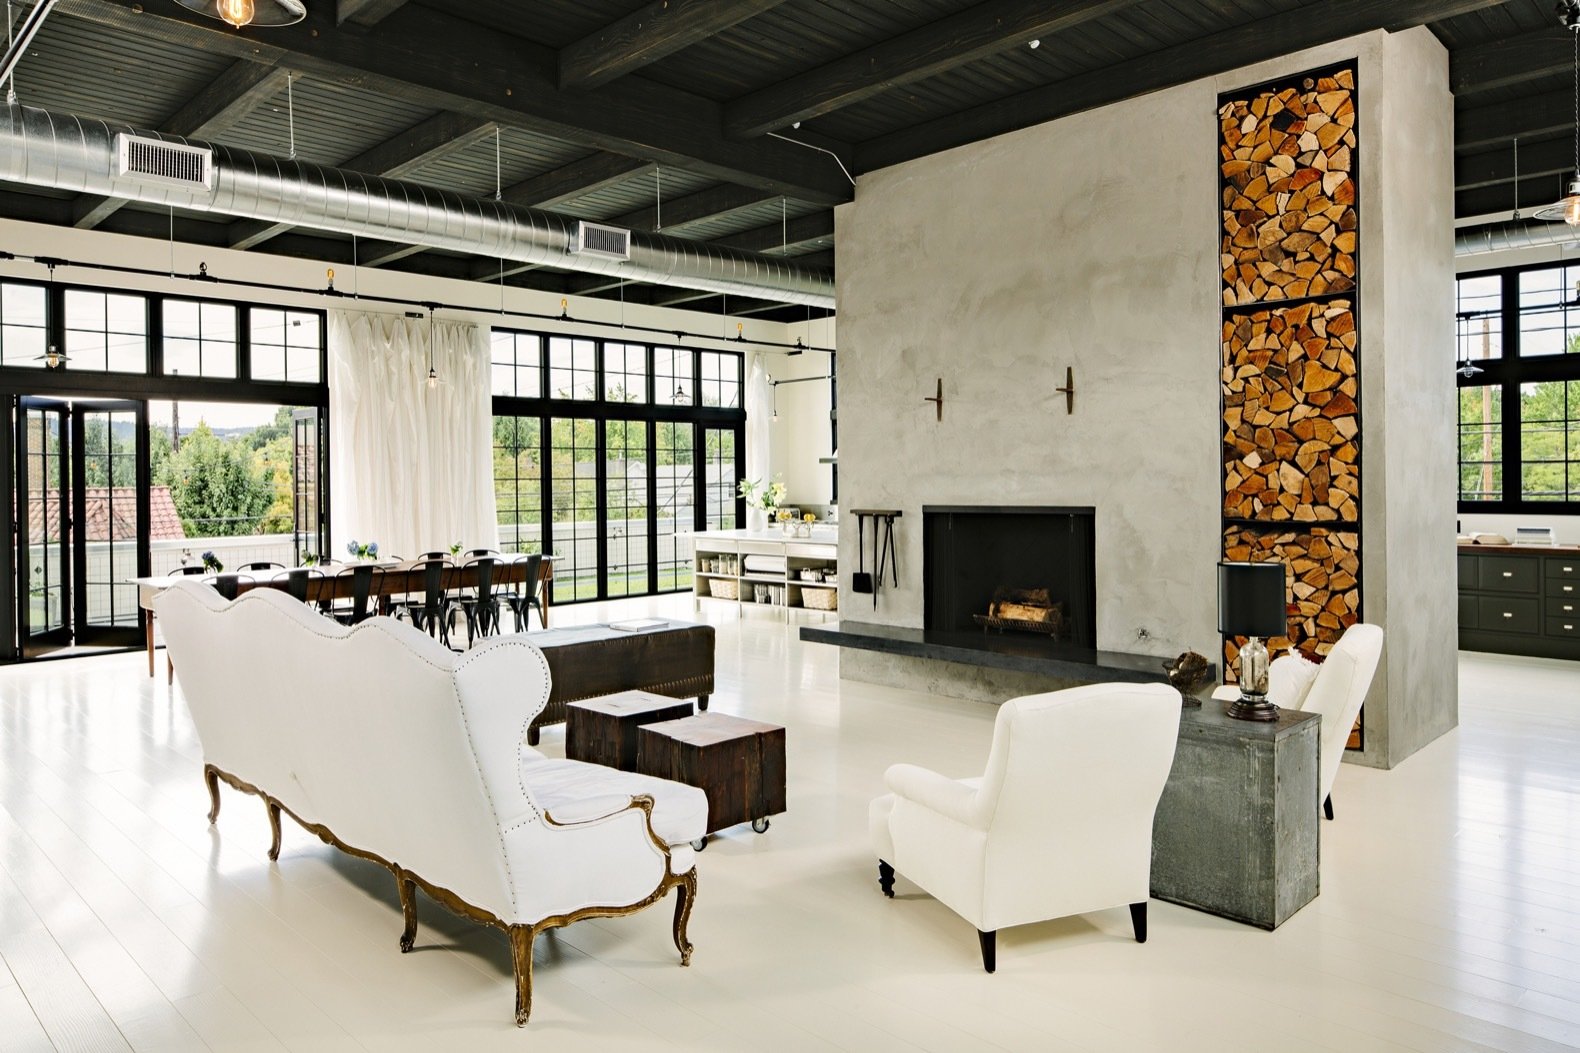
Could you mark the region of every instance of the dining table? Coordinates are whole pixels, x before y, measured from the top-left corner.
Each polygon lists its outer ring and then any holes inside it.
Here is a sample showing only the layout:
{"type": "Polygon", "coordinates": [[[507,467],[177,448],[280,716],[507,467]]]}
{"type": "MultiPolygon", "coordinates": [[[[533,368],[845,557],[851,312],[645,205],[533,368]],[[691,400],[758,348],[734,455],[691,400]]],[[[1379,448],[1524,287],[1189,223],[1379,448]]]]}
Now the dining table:
{"type": "MultiPolygon", "coordinates": [[[[251,572],[237,571],[237,595],[260,587],[287,590],[292,572],[309,572],[305,599],[309,604],[353,598],[352,570],[357,563],[332,564],[251,572]]],[[[378,597],[381,610],[387,611],[391,597],[424,591],[425,560],[404,562],[364,560],[383,571],[369,597],[378,597]]],[[[155,675],[155,632],[153,603],[157,596],[180,580],[193,580],[193,575],[175,574],[132,577],[128,581],[138,587],[138,603],[145,613],[145,637],[150,678],[155,675]]],[[[498,556],[493,578],[494,587],[524,584],[527,562],[526,554],[498,556]]],[[[541,622],[548,629],[555,555],[543,555],[538,572],[541,622]]],[[[464,561],[446,566],[440,582],[447,592],[474,584],[475,576],[464,561]]]]}

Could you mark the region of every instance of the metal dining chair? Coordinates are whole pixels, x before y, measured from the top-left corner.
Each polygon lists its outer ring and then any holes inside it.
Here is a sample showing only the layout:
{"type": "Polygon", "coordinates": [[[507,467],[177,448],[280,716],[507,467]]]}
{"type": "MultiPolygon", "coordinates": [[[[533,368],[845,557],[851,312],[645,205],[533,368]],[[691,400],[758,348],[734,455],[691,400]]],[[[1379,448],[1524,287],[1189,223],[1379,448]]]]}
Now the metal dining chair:
{"type": "Polygon", "coordinates": [[[340,623],[349,626],[358,624],[376,613],[376,599],[382,592],[384,568],[364,563],[342,568],[335,575],[336,581],[350,579],[350,601],[348,606],[332,607],[326,612],[340,623]]]}
{"type": "Polygon", "coordinates": [[[192,564],[179,566],[170,572],[172,576],[197,576],[207,574],[206,568],[200,564],[192,564]]]}
{"type": "Polygon", "coordinates": [[[236,599],[240,590],[240,584],[244,581],[251,585],[256,581],[249,575],[234,573],[220,573],[204,579],[204,583],[213,586],[224,599],[232,601],[236,599]]]}
{"type": "Polygon", "coordinates": [[[397,606],[397,615],[404,613],[415,627],[439,639],[442,644],[449,647],[449,623],[452,610],[450,599],[444,587],[444,573],[453,565],[447,554],[438,558],[423,558],[408,564],[406,569],[422,572],[423,587],[421,599],[414,599],[409,595],[397,606]]]}
{"type": "Polygon", "coordinates": [[[284,564],[276,561],[261,560],[247,563],[237,568],[240,571],[246,571],[253,572],[277,570],[285,569],[284,564]]]}
{"type": "Polygon", "coordinates": [[[516,633],[523,632],[527,624],[527,613],[530,608],[537,608],[540,626],[547,627],[544,616],[540,577],[542,558],[541,552],[518,557],[516,561],[525,565],[523,579],[519,591],[502,592],[499,597],[513,612],[516,633]]]}
{"type": "Polygon", "coordinates": [[[307,603],[310,585],[313,578],[324,579],[325,573],[315,568],[305,567],[288,569],[272,577],[271,581],[284,580],[287,593],[300,602],[307,603]]]}
{"type": "Polygon", "coordinates": [[[467,626],[467,645],[469,649],[476,639],[498,633],[500,622],[500,598],[494,591],[494,573],[500,562],[495,556],[485,555],[469,559],[462,566],[462,590],[451,600],[465,615],[467,626]]]}

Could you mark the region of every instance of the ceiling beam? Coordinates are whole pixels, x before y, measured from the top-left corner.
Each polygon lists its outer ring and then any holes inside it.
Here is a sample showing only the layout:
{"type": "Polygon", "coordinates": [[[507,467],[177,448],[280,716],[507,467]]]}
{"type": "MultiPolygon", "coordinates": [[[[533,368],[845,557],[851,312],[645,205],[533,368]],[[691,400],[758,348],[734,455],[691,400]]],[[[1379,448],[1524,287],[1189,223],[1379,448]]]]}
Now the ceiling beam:
{"type": "Polygon", "coordinates": [[[605,84],[779,5],[785,0],[655,0],[635,12],[563,48],[558,55],[559,85],[563,89],[586,90],[605,84]]]}
{"type": "MultiPolygon", "coordinates": [[[[160,130],[171,135],[192,139],[205,139],[219,136],[244,119],[285,87],[288,75],[287,70],[241,58],[236,61],[160,125],[160,130]]],[[[81,229],[93,229],[126,204],[128,199],[84,195],[74,206],[73,225],[81,229]]]]}
{"type": "Polygon", "coordinates": [[[441,112],[405,130],[393,137],[336,166],[349,171],[378,174],[386,178],[399,179],[452,152],[466,148],[494,135],[499,128],[496,123],[465,114],[441,112]]]}
{"type": "Polygon", "coordinates": [[[1515,86],[1558,74],[1570,74],[1573,61],[1574,36],[1557,25],[1556,20],[1553,26],[1457,48],[1449,53],[1450,89],[1456,95],[1467,95],[1475,92],[1515,86]]]}
{"type": "Polygon", "coordinates": [[[858,171],[870,171],[943,150],[1279,57],[1345,37],[1376,30],[1396,31],[1501,5],[1511,0],[1329,0],[1306,4],[1194,40],[926,122],[864,143],[856,151],[858,171]]]}
{"type": "Polygon", "coordinates": [[[1138,0],[1071,0],[1053,5],[1044,0],[991,0],[736,99],[725,107],[725,129],[730,135],[747,138],[826,114],[912,82],[932,77],[951,69],[1110,14],[1135,4],[1138,0]]]}
{"type": "Polygon", "coordinates": [[[722,105],[709,99],[635,76],[621,78],[595,93],[563,92],[557,86],[557,55],[552,49],[465,20],[425,4],[406,4],[371,30],[351,23],[336,28],[334,13],[323,4],[311,4],[303,22],[258,32],[239,31],[173,4],[146,5],[140,0],[60,0],[56,12],[120,31],[134,47],[138,38],[156,38],[202,52],[281,64],[314,78],[437,110],[451,110],[602,151],[644,158],[722,181],[752,186],[806,201],[830,205],[853,199],[853,189],[829,159],[771,138],[749,143],[733,142],[721,133],[722,105]]]}
{"type": "MultiPolygon", "coordinates": [[[[1462,154],[1455,159],[1455,191],[1508,183],[1514,179],[1513,145],[1505,144],[1497,148],[1483,152],[1462,154]]],[[[1574,143],[1567,137],[1533,142],[1522,142],[1519,154],[1519,176],[1521,181],[1570,172],[1575,169],[1574,143]]]]}
{"type": "Polygon", "coordinates": [[[336,16],[336,24],[353,22],[363,26],[373,26],[404,4],[407,0],[335,0],[336,16]]]}
{"type": "Polygon", "coordinates": [[[713,245],[747,251],[778,255],[781,248],[792,250],[798,247],[833,237],[835,228],[833,211],[824,211],[791,220],[787,224],[774,223],[708,242],[713,245]]]}
{"type": "Polygon", "coordinates": [[[751,188],[723,184],[704,189],[663,204],[662,208],[650,207],[623,214],[608,220],[611,224],[637,230],[673,233],[772,201],[780,200],[779,196],[751,188]]]}
{"type": "Polygon", "coordinates": [[[1501,102],[1455,109],[1455,150],[1462,153],[1498,147],[1508,150],[1512,157],[1512,138],[1531,139],[1571,132],[1575,122],[1574,96],[1571,91],[1565,90],[1520,99],[1517,103],[1501,102]]]}
{"type": "MultiPolygon", "coordinates": [[[[1515,193],[1512,183],[1458,191],[1455,196],[1455,218],[1500,214],[1510,215],[1515,207],[1515,193]]],[[[1523,176],[1519,185],[1518,206],[1528,219],[1535,209],[1556,203],[1565,193],[1566,176],[1549,174],[1527,180],[1523,176]]]]}
{"type": "Polygon", "coordinates": [[[403,245],[384,243],[384,247],[375,251],[372,255],[358,261],[357,265],[361,267],[379,267],[417,254],[426,250],[425,246],[415,245],[403,245]]]}
{"type": "Polygon", "coordinates": [[[652,171],[656,167],[653,163],[625,156],[601,152],[587,156],[556,169],[529,178],[504,189],[501,196],[506,202],[537,208],[545,208],[571,200],[652,171]]]}
{"type": "MultiPolygon", "coordinates": [[[[451,151],[465,148],[494,133],[498,125],[468,115],[441,112],[336,166],[349,171],[376,175],[386,178],[401,178],[451,151]]],[[[243,220],[231,224],[231,248],[251,249],[291,229],[291,224],[243,220]]]]}

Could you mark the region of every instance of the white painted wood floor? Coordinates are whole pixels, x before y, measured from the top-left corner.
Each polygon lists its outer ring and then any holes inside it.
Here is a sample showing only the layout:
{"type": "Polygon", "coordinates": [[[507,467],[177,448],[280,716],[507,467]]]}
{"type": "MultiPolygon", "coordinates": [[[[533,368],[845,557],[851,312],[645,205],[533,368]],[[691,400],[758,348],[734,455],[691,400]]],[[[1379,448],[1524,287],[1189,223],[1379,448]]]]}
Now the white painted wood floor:
{"type": "MultiPolygon", "coordinates": [[[[460,920],[424,899],[417,952],[399,954],[400,911],[389,873],[327,848],[289,823],[281,861],[269,865],[263,805],[227,790],[218,828],[208,827],[199,751],[180,697],[147,675],[141,654],[0,669],[0,1049],[291,1050],[891,1050],[1500,1050],[1564,1050],[1580,1044],[1580,665],[1466,654],[1461,657],[1462,727],[1390,773],[1345,766],[1334,793],[1338,821],[1323,824],[1321,896],[1274,934],[1154,901],[1149,944],[1134,944],[1124,908],[1001,932],[997,975],[983,974],[972,928],[900,878],[894,902],[880,896],[865,833],[866,810],[888,763],[906,759],[960,775],[980,772],[995,710],[987,706],[838,681],[833,649],[802,644],[773,611],[703,610],[719,627],[717,708],[788,725],[789,809],[765,835],[729,832],[700,855],[694,965],[680,969],[669,939],[670,902],[627,919],[584,922],[537,941],[534,1017],[523,1032],[513,1026],[509,958],[502,934],[460,920]]],[[[620,604],[618,611],[693,618],[689,596],[620,604]]],[[[557,625],[601,619],[615,608],[556,608],[557,625]]]]}

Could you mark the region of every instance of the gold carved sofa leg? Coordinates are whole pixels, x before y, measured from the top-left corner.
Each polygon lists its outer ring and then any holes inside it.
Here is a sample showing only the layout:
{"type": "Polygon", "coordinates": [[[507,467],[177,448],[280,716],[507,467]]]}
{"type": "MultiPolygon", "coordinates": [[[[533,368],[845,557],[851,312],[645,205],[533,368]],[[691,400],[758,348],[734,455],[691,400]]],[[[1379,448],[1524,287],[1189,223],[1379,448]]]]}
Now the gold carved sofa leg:
{"type": "Polygon", "coordinates": [[[277,861],[280,855],[282,834],[281,827],[281,805],[276,799],[265,797],[266,807],[271,833],[271,845],[269,850],[268,857],[271,862],[277,861]]]}
{"type": "Polygon", "coordinates": [[[537,929],[530,925],[512,925],[507,929],[511,946],[516,988],[516,1022],[518,1027],[525,1026],[530,1015],[532,996],[532,948],[537,929]]]}
{"type": "Polygon", "coordinates": [[[219,783],[219,770],[212,765],[204,765],[204,776],[211,802],[211,809],[208,816],[209,823],[212,825],[216,823],[220,808],[219,783]]]}
{"type": "Polygon", "coordinates": [[[687,928],[697,888],[697,878],[695,866],[679,879],[673,927],[674,942],[680,954],[682,966],[689,966],[693,948],[687,936],[687,928]]]}
{"type": "Polygon", "coordinates": [[[416,898],[416,890],[415,883],[405,871],[396,868],[396,878],[403,917],[404,927],[400,942],[401,953],[408,953],[413,949],[417,927],[416,898]]]}

